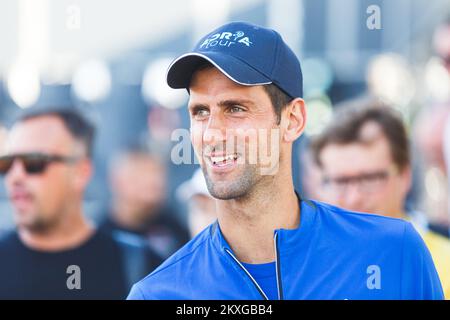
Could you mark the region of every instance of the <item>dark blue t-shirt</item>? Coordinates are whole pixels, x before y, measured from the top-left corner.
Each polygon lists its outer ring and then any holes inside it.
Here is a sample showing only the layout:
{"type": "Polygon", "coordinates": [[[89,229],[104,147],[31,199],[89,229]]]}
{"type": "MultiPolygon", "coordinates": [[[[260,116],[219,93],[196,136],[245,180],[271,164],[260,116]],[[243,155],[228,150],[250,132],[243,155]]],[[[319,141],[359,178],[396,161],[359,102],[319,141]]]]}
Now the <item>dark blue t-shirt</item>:
{"type": "Polygon", "coordinates": [[[269,263],[259,264],[252,264],[242,263],[242,264],[252,276],[270,300],[278,300],[277,284],[276,277],[276,265],[274,261],[269,263]]]}
{"type": "MultiPolygon", "coordinates": [[[[124,299],[129,289],[124,255],[119,243],[109,233],[97,231],[84,243],[75,248],[54,252],[45,252],[32,249],[23,244],[16,231],[3,235],[0,239],[0,300],[5,299],[124,299]]],[[[148,265],[147,272],[153,270],[155,265],[150,264],[150,260],[145,260],[148,265]]],[[[159,263],[152,255],[152,261],[159,263]]]]}

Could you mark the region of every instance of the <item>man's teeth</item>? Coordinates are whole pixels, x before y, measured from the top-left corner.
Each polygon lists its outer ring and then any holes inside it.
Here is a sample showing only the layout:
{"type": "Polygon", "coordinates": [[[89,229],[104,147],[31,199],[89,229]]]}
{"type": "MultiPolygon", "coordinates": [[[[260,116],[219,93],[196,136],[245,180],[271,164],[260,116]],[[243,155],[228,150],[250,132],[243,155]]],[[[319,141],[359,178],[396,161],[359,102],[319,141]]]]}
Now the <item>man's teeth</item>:
{"type": "Polygon", "coordinates": [[[229,154],[231,155],[221,156],[211,156],[211,161],[214,163],[212,164],[224,163],[228,161],[232,161],[237,160],[237,155],[235,154],[229,154]]]}

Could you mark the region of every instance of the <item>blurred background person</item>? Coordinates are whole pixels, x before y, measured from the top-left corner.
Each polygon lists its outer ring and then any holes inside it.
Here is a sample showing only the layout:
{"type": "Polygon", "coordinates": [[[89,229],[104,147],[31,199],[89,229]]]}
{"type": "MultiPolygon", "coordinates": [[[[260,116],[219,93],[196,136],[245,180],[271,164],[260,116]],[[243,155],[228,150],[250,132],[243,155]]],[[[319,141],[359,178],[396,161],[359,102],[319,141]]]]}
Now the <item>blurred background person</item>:
{"type": "Polygon", "coordinates": [[[406,196],[411,186],[411,165],[409,144],[407,134],[399,114],[390,108],[375,101],[370,104],[346,107],[342,106],[335,115],[333,123],[326,127],[324,131],[313,139],[311,146],[315,161],[321,167],[323,179],[322,184],[323,192],[322,196],[326,202],[354,211],[377,214],[395,218],[410,220],[422,236],[432,255],[442,283],[446,297],[450,299],[450,241],[428,229],[428,225],[421,214],[414,212],[407,213],[405,209],[406,196]]]}
{"type": "Polygon", "coordinates": [[[7,132],[6,128],[0,123],[0,151],[3,151],[4,145],[5,139],[6,141],[7,132]]]}
{"type": "Polygon", "coordinates": [[[417,150],[417,156],[421,161],[426,188],[421,204],[429,222],[430,229],[444,236],[449,237],[450,220],[448,196],[449,192],[447,179],[448,177],[444,154],[444,146],[445,126],[450,114],[450,106],[446,104],[434,104],[428,106],[420,112],[414,123],[413,132],[413,139],[414,145],[417,150]]]}
{"type": "Polygon", "coordinates": [[[450,74],[450,14],[444,21],[437,26],[434,32],[433,37],[433,45],[435,53],[439,58],[450,74]]]}
{"type": "MultiPolygon", "coordinates": [[[[434,36],[434,47],[436,52],[445,66],[447,71],[447,79],[450,79],[450,16],[448,16],[446,20],[441,24],[437,27],[434,36]]],[[[446,165],[447,187],[447,196],[448,206],[447,217],[450,217],[450,201],[448,201],[450,194],[450,119],[449,112],[446,118],[446,122],[444,130],[444,136],[443,140],[444,146],[444,152],[446,165]]],[[[450,237],[450,222],[442,228],[440,228],[442,234],[447,235],[445,236],[450,237]]],[[[448,90],[447,97],[450,97],[450,87],[448,87],[447,92],[448,90]]],[[[447,109],[450,109],[450,100],[447,104],[447,109]]],[[[450,80],[447,82],[450,83],[450,80]]]]}
{"type": "Polygon", "coordinates": [[[436,27],[432,37],[433,54],[427,63],[424,74],[427,96],[427,100],[424,106],[419,112],[413,125],[413,141],[417,149],[419,157],[422,163],[422,169],[426,186],[423,198],[422,205],[428,217],[430,229],[446,237],[450,237],[450,206],[449,197],[450,191],[449,184],[450,178],[448,169],[445,162],[445,150],[446,142],[450,133],[445,129],[450,119],[450,15],[436,27]]]}
{"type": "Polygon", "coordinates": [[[217,217],[215,211],[216,210],[214,198],[209,194],[202,170],[200,168],[196,170],[191,178],[183,183],[177,188],[176,193],[178,200],[188,206],[187,217],[189,231],[191,238],[195,237],[199,233],[208,226],[215,221],[217,217]]]}
{"type": "MultiPolygon", "coordinates": [[[[4,145],[6,140],[7,132],[6,128],[0,123],[0,154],[3,154],[4,152],[4,145]]],[[[8,229],[8,228],[4,226],[0,223],[0,237],[4,231],[8,229]]]]}
{"type": "Polygon", "coordinates": [[[137,143],[121,150],[112,161],[109,170],[111,192],[112,194],[110,211],[105,220],[101,223],[100,228],[105,231],[118,230],[126,231],[143,237],[148,245],[162,257],[167,258],[189,240],[189,235],[185,227],[179,220],[174,208],[168,204],[167,177],[167,172],[164,160],[156,148],[152,148],[142,143],[137,143]]]}
{"type": "Polygon", "coordinates": [[[119,240],[96,230],[93,225],[83,214],[82,201],[85,189],[92,174],[93,168],[91,161],[94,135],[94,128],[80,113],[68,108],[40,108],[29,108],[14,125],[7,138],[5,151],[0,158],[0,172],[4,175],[8,197],[11,202],[17,228],[4,235],[0,241],[0,299],[125,299],[131,283],[156,267],[160,261],[155,258],[149,266],[139,274],[135,274],[136,267],[127,259],[134,254],[143,260],[144,248],[129,236],[119,240]]]}
{"type": "Polygon", "coordinates": [[[314,159],[314,155],[310,146],[311,140],[310,138],[303,146],[302,144],[301,152],[299,156],[299,160],[301,168],[302,174],[301,184],[302,188],[301,192],[302,196],[308,199],[313,199],[319,201],[326,202],[327,197],[325,194],[326,190],[322,189],[322,173],[321,169],[314,159]]]}

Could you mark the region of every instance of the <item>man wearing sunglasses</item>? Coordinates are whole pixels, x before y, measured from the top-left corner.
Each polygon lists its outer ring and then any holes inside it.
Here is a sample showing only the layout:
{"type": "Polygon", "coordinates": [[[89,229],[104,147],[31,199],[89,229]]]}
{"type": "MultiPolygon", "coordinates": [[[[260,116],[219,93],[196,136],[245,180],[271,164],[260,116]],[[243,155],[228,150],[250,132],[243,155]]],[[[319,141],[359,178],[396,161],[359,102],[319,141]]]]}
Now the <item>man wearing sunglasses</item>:
{"type": "MultiPolygon", "coordinates": [[[[109,234],[96,231],[94,227],[83,215],[82,202],[84,193],[93,171],[91,160],[94,129],[75,109],[64,108],[32,108],[15,123],[8,136],[3,154],[0,158],[0,174],[3,175],[8,197],[12,205],[17,231],[10,232],[0,240],[0,299],[123,299],[128,291],[127,266],[125,247],[117,239],[109,234]]],[[[139,276],[153,269],[160,261],[144,249],[136,247],[132,249],[148,261],[153,261],[154,265],[147,264],[147,268],[139,276]]]]}
{"type": "Polygon", "coordinates": [[[411,185],[411,164],[408,137],[400,116],[396,114],[393,110],[374,101],[369,101],[341,106],[332,123],[320,134],[314,138],[311,147],[317,164],[321,167],[323,175],[322,185],[320,189],[320,197],[325,201],[349,210],[377,214],[394,218],[412,220],[413,224],[420,233],[429,249],[439,274],[446,298],[450,299],[450,241],[428,229],[423,216],[416,212],[407,214],[405,208],[406,197],[411,185]]]}

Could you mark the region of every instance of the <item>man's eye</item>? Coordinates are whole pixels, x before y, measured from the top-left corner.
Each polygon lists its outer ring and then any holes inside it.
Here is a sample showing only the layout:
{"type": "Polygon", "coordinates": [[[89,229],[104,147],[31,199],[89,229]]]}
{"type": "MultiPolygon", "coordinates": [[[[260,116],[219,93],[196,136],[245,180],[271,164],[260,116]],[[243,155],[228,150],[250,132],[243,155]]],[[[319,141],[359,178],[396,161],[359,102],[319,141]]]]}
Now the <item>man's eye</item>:
{"type": "Polygon", "coordinates": [[[198,118],[203,118],[209,115],[209,110],[205,109],[197,109],[192,112],[193,117],[198,118]]]}
{"type": "Polygon", "coordinates": [[[230,112],[231,113],[235,113],[244,111],[245,110],[241,107],[237,106],[232,106],[232,108],[231,106],[229,110],[230,112]]]}

